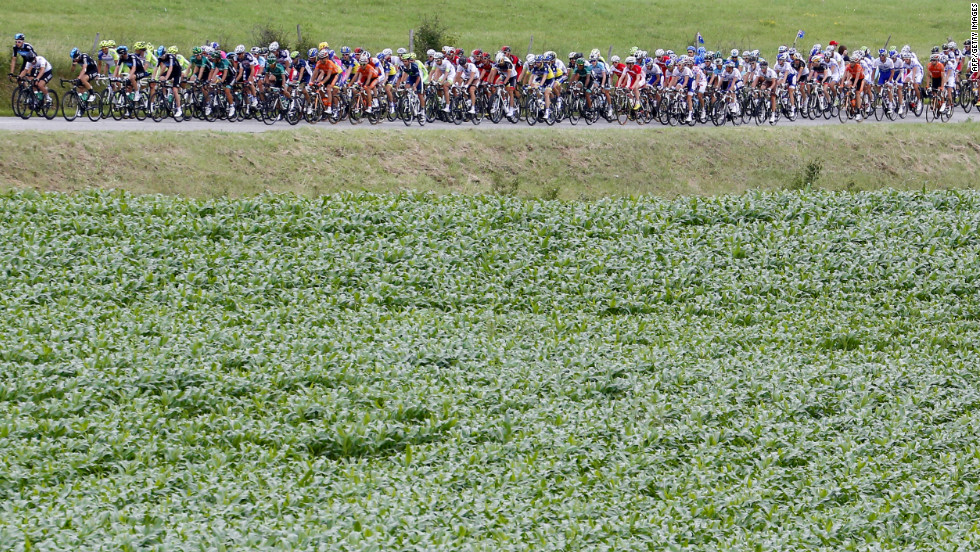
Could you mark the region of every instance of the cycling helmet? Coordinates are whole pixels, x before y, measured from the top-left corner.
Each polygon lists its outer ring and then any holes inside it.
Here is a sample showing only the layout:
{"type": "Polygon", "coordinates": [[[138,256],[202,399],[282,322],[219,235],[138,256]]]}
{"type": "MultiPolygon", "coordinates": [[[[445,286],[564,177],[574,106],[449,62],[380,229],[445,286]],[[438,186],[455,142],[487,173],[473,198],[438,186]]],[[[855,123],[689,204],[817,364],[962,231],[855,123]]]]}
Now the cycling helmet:
{"type": "Polygon", "coordinates": [[[215,41],[214,41],[209,44],[209,46],[214,50],[219,50],[220,48],[219,43],[215,41]]]}
{"type": "Polygon", "coordinates": [[[737,49],[732,49],[730,53],[731,57],[737,57],[739,54],[739,50],[737,49]]]}
{"type": "Polygon", "coordinates": [[[167,48],[167,53],[170,54],[175,55],[179,53],[179,49],[175,44],[167,48]]]}
{"type": "MultiPolygon", "coordinates": [[[[278,53],[278,57],[281,59],[288,59],[290,55],[290,51],[287,49],[281,49],[278,53]]],[[[275,51],[271,53],[275,54],[275,51]]]]}
{"type": "Polygon", "coordinates": [[[526,63],[533,63],[535,60],[535,55],[533,54],[528,54],[526,57],[526,63]]]}
{"type": "Polygon", "coordinates": [[[591,61],[598,61],[599,59],[599,55],[597,54],[590,54],[589,59],[591,61]]]}
{"type": "Polygon", "coordinates": [[[553,60],[557,58],[557,56],[556,52],[552,51],[546,51],[544,55],[546,59],[553,60]]]}
{"type": "Polygon", "coordinates": [[[121,45],[116,48],[116,52],[119,54],[123,55],[128,53],[128,47],[124,45],[121,45]]]}
{"type": "Polygon", "coordinates": [[[788,57],[786,53],[779,53],[777,56],[777,61],[782,62],[787,61],[788,57]]]}
{"type": "Polygon", "coordinates": [[[442,51],[444,55],[447,55],[454,51],[453,47],[447,45],[442,47],[442,51]]]}
{"type": "Polygon", "coordinates": [[[201,47],[203,51],[204,54],[209,56],[214,55],[215,51],[211,46],[207,45],[201,47]]]}
{"type": "Polygon", "coordinates": [[[107,41],[105,40],[103,40],[99,42],[99,47],[100,49],[108,47],[107,45],[107,41]]]}
{"type": "Polygon", "coordinates": [[[260,54],[261,53],[261,49],[259,47],[255,46],[253,46],[250,50],[250,52],[251,54],[256,56],[260,54]]]}
{"type": "Polygon", "coordinates": [[[576,61],[576,65],[579,66],[585,66],[586,62],[584,58],[578,58],[576,61]]]}
{"type": "Polygon", "coordinates": [[[912,57],[910,52],[903,52],[901,55],[902,59],[911,59],[911,57],[912,57]]]}
{"type": "Polygon", "coordinates": [[[495,63],[499,63],[503,61],[506,57],[504,53],[502,52],[498,52],[495,56],[494,61],[495,63]]]}
{"type": "Polygon", "coordinates": [[[278,51],[280,46],[277,41],[273,41],[268,45],[268,49],[273,52],[278,51]]]}
{"type": "Polygon", "coordinates": [[[511,48],[509,46],[505,45],[501,47],[501,51],[506,54],[508,54],[511,52],[511,48]]]}
{"type": "Polygon", "coordinates": [[[145,46],[143,41],[136,41],[133,48],[134,50],[138,50],[145,49],[145,46]]]}
{"type": "Polygon", "coordinates": [[[363,48],[359,47],[355,47],[355,48],[353,51],[353,53],[359,55],[364,51],[363,48]]]}
{"type": "Polygon", "coordinates": [[[74,60],[80,54],[80,50],[76,47],[75,47],[71,49],[70,54],[70,58],[74,60]]]}
{"type": "Polygon", "coordinates": [[[663,49],[657,49],[655,52],[655,57],[662,57],[664,54],[665,53],[663,49]]]}
{"type": "Polygon", "coordinates": [[[636,58],[633,56],[628,56],[625,61],[626,64],[635,64],[636,62],[636,58]]]}
{"type": "Polygon", "coordinates": [[[687,51],[690,52],[696,52],[696,48],[692,45],[691,45],[687,47],[687,51]]]}
{"type": "Polygon", "coordinates": [[[932,55],[933,54],[935,54],[939,53],[940,49],[938,46],[934,46],[931,50],[932,55]]]}
{"type": "Polygon", "coordinates": [[[724,66],[727,68],[733,68],[735,67],[735,63],[731,61],[728,61],[724,63],[724,66]]]}
{"type": "Polygon", "coordinates": [[[440,52],[436,52],[433,56],[435,60],[440,60],[444,59],[445,56],[446,55],[440,52]]]}
{"type": "Polygon", "coordinates": [[[763,58],[762,57],[759,61],[760,66],[765,67],[769,66],[768,65],[768,62],[763,58]]]}
{"type": "MultiPolygon", "coordinates": [[[[398,56],[401,56],[409,52],[404,48],[399,48],[395,51],[398,56]]],[[[429,52],[433,52],[434,54],[434,50],[431,49],[427,51],[429,52]]]]}
{"type": "Polygon", "coordinates": [[[573,51],[568,54],[568,58],[571,60],[577,59],[576,58],[576,52],[573,51]]]}
{"type": "Polygon", "coordinates": [[[790,56],[793,56],[797,54],[798,53],[796,49],[794,48],[789,48],[787,52],[790,56]]]}
{"type": "Polygon", "coordinates": [[[411,60],[416,60],[417,58],[416,54],[415,52],[411,52],[410,51],[409,56],[411,60]]]}
{"type": "Polygon", "coordinates": [[[351,54],[351,49],[347,46],[342,46],[341,50],[341,54],[343,55],[347,55],[351,54]]]}
{"type": "Polygon", "coordinates": [[[166,48],[162,45],[157,48],[156,52],[156,56],[158,57],[162,57],[166,52],[166,48]]]}
{"type": "Polygon", "coordinates": [[[893,58],[898,56],[898,52],[895,50],[893,49],[889,51],[889,56],[893,58]]]}
{"type": "MultiPolygon", "coordinates": [[[[325,41],[318,43],[318,49],[320,50],[329,48],[329,44],[325,41]]],[[[270,48],[271,50],[271,46],[270,44],[270,48]]]]}
{"type": "Polygon", "coordinates": [[[390,48],[386,48],[380,53],[385,56],[390,56],[392,55],[392,51],[390,48]]]}
{"type": "Polygon", "coordinates": [[[329,55],[329,54],[328,50],[324,49],[319,51],[317,54],[317,58],[320,59],[327,59],[329,55]]]}
{"type": "Polygon", "coordinates": [[[112,49],[116,48],[117,45],[115,41],[113,40],[107,40],[108,47],[112,49]]]}
{"type": "Polygon", "coordinates": [[[299,56],[299,52],[297,51],[291,51],[289,57],[294,60],[298,58],[299,56]]]}
{"type": "Polygon", "coordinates": [[[212,49],[210,56],[213,60],[221,60],[221,51],[212,49]]]}
{"type": "Polygon", "coordinates": [[[235,54],[244,54],[246,50],[244,45],[239,44],[241,45],[237,45],[234,51],[235,54]]]}
{"type": "Polygon", "coordinates": [[[411,54],[407,53],[402,53],[404,54],[400,54],[400,58],[404,61],[409,61],[411,58],[411,54]]]}
{"type": "Polygon", "coordinates": [[[308,51],[308,58],[312,58],[318,55],[318,49],[314,48],[310,48],[308,51]]]}
{"type": "MultiPolygon", "coordinates": [[[[426,53],[427,57],[434,57],[437,52],[433,49],[428,49],[426,53]]],[[[404,51],[400,51],[398,55],[404,55],[408,52],[404,51]]],[[[401,50],[405,50],[403,49],[398,49],[401,50]]]]}
{"type": "Polygon", "coordinates": [[[471,56],[478,59],[478,58],[482,57],[483,52],[479,49],[476,49],[471,52],[471,56]]]}
{"type": "Polygon", "coordinates": [[[148,50],[149,51],[154,51],[155,49],[154,45],[152,43],[148,42],[144,42],[143,45],[144,49],[148,50]]]}
{"type": "Polygon", "coordinates": [[[613,63],[618,63],[622,60],[621,59],[618,55],[614,55],[610,58],[610,62],[613,63]]]}
{"type": "Polygon", "coordinates": [[[14,37],[14,40],[25,40],[25,35],[22,33],[16,33],[14,37]]]}
{"type": "Polygon", "coordinates": [[[949,49],[954,49],[956,48],[956,44],[955,41],[950,41],[947,45],[949,49]]]}
{"type": "Polygon", "coordinates": [[[192,55],[200,55],[203,53],[203,49],[199,46],[197,46],[192,48],[192,55]]]}
{"type": "Polygon", "coordinates": [[[327,49],[328,58],[332,60],[335,56],[335,51],[331,49],[327,49]]]}
{"type": "Polygon", "coordinates": [[[722,66],[723,64],[723,60],[719,58],[715,58],[712,63],[716,66],[722,66]]]}
{"type": "Polygon", "coordinates": [[[536,64],[540,64],[544,62],[545,61],[544,56],[545,55],[539,55],[535,57],[534,62],[536,64]]]}
{"type": "Polygon", "coordinates": [[[887,54],[886,50],[882,49],[879,49],[878,51],[878,55],[881,56],[886,56],[887,54]]]}
{"type": "Polygon", "coordinates": [[[939,60],[941,63],[945,64],[949,61],[949,57],[945,55],[940,55],[939,60]]]}
{"type": "Polygon", "coordinates": [[[787,47],[784,45],[780,45],[778,48],[778,54],[781,54],[786,52],[787,51],[787,47]]]}

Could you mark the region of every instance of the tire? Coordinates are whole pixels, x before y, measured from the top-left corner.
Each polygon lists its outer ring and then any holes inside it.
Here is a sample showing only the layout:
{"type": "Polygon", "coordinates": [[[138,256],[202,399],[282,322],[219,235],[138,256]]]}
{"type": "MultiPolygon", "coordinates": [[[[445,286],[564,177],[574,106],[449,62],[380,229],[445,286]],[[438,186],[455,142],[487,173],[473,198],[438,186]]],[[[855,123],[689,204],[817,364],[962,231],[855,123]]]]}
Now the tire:
{"type": "Polygon", "coordinates": [[[89,103],[85,110],[86,115],[91,122],[96,122],[102,118],[102,114],[103,102],[101,94],[93,90],[90,94],[89,103]]]}
{"type": "Polygon", "coordinates": [[[65,94],[61,107],[62,116],[65,120],[70,122],[75,120],[82,112],[80,95],[74,89],[65,94]]]}
{"type": "Polygon", "coordinates": [[[11,105],[15,116],[23,118],[24,105],[21,101],[20,95],[21,89],[19,86],[13,90],[11,97],[11,105]]]}
{"type": "Polygon", "coordinates": [[[502,119],[504,114],[503,101],[498,93],[492,97],[489,108],[489,120],[495,124],[498,124],[502,119]]]}
{"type": "Polygon", "coordinates": [[[150,118],[155,122],[159,122],[170,116],[169,110],[167,106],[167,102],[166,95],[160,90],[157,91],[152,98],[149,107],[150,118]]]}
{"type": "Polygon", "coordinates": [[[126,111],[128,103],[126,98],[123,92],[117,90],[111,93],[109,107],[110,111],[110,115],[114,120],[118,121],[122,119],[126,111]]]}
{"type": "Polygon", "coordinates": [[[46,120],[53,120],[58,114],[60,106],[60,99],[56,91],[49,89],[50,103],[45,99],[40,109],[40,113],[46,120]]]}

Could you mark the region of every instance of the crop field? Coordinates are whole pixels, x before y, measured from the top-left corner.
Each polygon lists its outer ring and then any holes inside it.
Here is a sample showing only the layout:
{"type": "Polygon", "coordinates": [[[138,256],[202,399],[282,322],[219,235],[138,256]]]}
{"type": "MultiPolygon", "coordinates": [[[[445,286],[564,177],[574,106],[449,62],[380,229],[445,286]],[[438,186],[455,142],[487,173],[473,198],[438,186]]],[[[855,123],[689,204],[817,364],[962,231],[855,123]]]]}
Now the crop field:
{"type": "Polygon", "coordinates": [[[95,191],[69,195],[20,191],[0,196],[0,550],[975,550],[979,547],[980,425],[978,253],[980,194],[973,192],[756,193],[712,198],[545,201],[481,195],[347,194],[308,199],[283,195],[201,200],[95,191]]]}

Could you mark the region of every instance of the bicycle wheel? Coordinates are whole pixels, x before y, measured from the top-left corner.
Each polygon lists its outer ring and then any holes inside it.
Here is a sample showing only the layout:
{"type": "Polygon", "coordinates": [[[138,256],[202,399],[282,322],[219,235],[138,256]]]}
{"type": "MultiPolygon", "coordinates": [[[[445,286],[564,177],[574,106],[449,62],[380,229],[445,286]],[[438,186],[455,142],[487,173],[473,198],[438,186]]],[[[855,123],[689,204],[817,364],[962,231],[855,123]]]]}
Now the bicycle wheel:
{"type": "Polygon", "coordinates": [[[66,121],[73,121],[82,114],[81,101],[78,91],[72,90],[65,94],[61,107],[62,115],[66,121]]]}
{"type": "MultiPolygon", "coordinates": [[[[96,122],[102,118],[102,108],[103,104],[102,95],[98,92],[93,90],[89,92],[90,95],[88,101],[82,103],[83,110],[90,121],[96,122]]],[[[63,97],[62,102],[64,103],[65,99],[63,97]]]]}
{"type": "Polygon", "coordinates": [[[20,100],[20,96],[21,88],[17,87],[12,91],[11,100],[11,106],[15,116],[23,118],[23,105],[20,100]]]}
{"type": "Polygon", "coordinates": [[[931,100],[929,106],[925,109],[926,121],[931,122],[937,118],[939,106],[939,103],[931,100]]]}
{"type": "Polygon", "coordinates": [[[143,122],[149,115],[149,95],[146,93],[142,93],[139,100],[131,100],[130,107],[131,105],[131,111],[136,119],[143,122]]]}
{"type": "Polygon", "coordinates": [[[150,99],[148,110],[150,118],[155,122],[159,122],[170,115],[167,105],[166,95],[161,90],[157,90],[150,99]]]}
{"type": "Polygon", "coordinates": [[[56,91],[49,89],[49,96],[43,100],[40,106],[39,112],[46,120],[52,120],[57,116],[60,106],[60,100],[56,91]]]}
{"type": "Polygon", "coordinates": [[[852,118],[853,112],[854,107],[851,107],[856,104],[854,102],[857,100],[850,96],[846,96],[844,108],[840,109],[838,114],[838,118],[841,123],[843,123],[852,118]]]}

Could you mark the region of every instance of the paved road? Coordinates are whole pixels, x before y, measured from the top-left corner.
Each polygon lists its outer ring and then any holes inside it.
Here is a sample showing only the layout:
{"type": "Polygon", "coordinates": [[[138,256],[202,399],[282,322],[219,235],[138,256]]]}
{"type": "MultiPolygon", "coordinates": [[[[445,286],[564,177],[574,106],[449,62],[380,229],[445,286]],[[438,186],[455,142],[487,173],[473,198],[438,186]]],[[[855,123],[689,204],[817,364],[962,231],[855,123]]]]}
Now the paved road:
{"type": "MultiPolygon", "coordinates": [[[[407,128],[401,121],[389,122],[373,126],[366,121],[353,125],[346,121],[334,125],[324,122],[314,125],[302,122],[293,127],[282,121],[270,126],[258,121],[226,122],[211,122],[191,120],[178,123],[170,119],[156,123],[148,119],[144,121],[130,120],[115,121],[110,119],[93,122],[86,120],[67,121],[59,117],[50,121],[36,117],[26,120],[14,117],[2,117],[0,121],[0,131],[74,131],[87,132],[110,131],[178,131],[182,132],[201,131],[252,133],[308,128],[339,130],[350,129],[378,129],[412,131],[427,129],[441,130],[483,128],[518,128],[527,129],[574,128],[567,121],[550,127],[543,123],[530,127],[525,123],[511,124],[505,121],[497,125],[485,120],[478,126],[468,123],[457,125],[440,122],[433,122],[420,128],[417,124],[407,128]]],[[[851,126],[859,124],[853,121],[842,123],[837,118],[812,120],[801,118],[794,122],[780,120],[776,126],[788,126],[807,127],[845,124],[851,126]]],[[[581,120],[576,127],[587,128],[648,129],[665,128],[656,122],[647,125],[608,123],[601,119],[591,127],[581,120]]],[[[974,111],[968,114],[958,110],[948,123],[930,123],[941,124],[980,120],[980,112],[974,111]]],[[[859,123],[863,125],[877,124],[925,123],[925,116],[917,118],[911,116],[903,120],[877,122],[873,120],[859,123]]],[[[754,124],[742,125],[753,129],[754,124]]]]}

